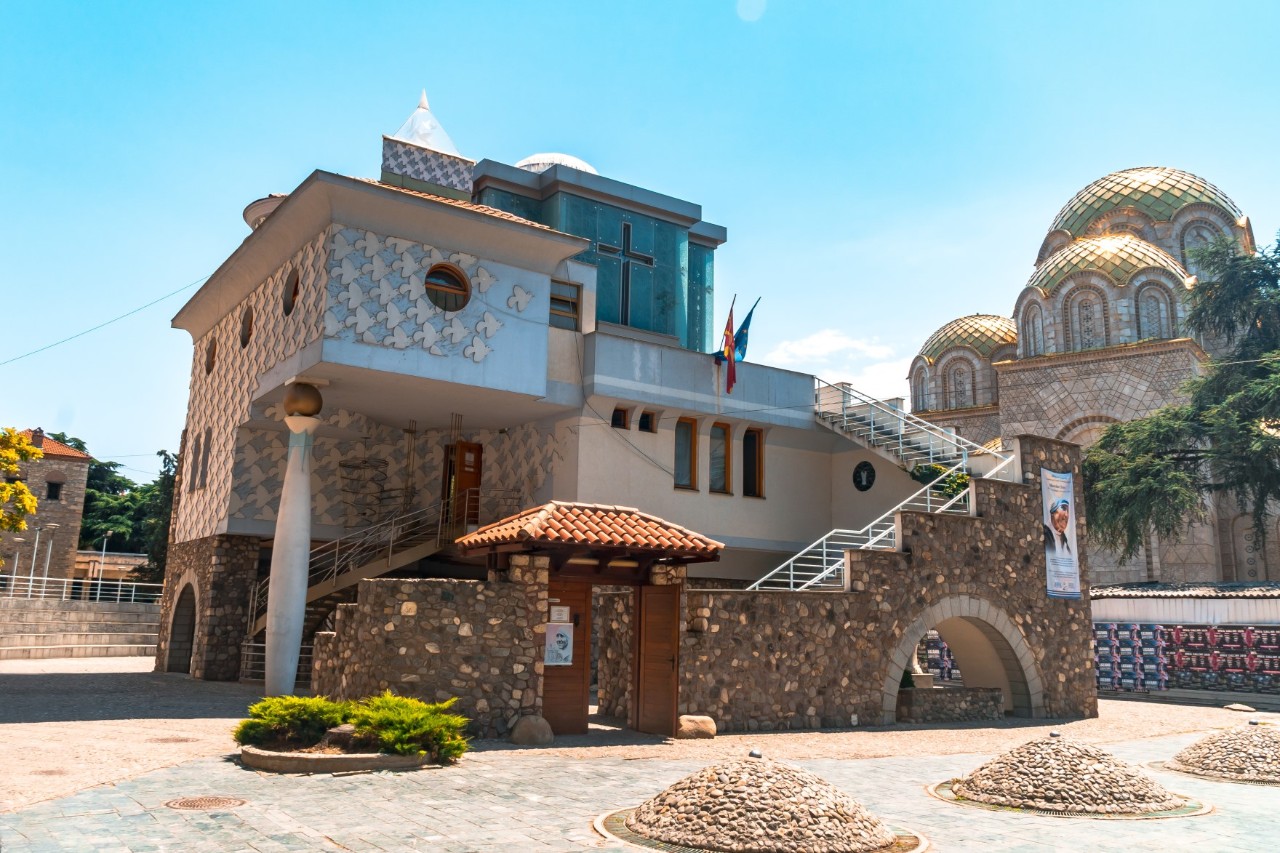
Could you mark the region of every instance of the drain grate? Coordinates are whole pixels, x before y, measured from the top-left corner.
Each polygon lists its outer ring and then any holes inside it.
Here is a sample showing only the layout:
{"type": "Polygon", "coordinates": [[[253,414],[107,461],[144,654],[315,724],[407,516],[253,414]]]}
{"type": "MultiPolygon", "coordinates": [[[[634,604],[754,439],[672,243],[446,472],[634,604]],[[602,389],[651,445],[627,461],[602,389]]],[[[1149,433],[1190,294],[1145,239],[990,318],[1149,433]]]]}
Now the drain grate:
{"type": "Polygon", "coordinates": [[[229,809],[244,805],[246,801],[241,799],[221,796],[200,796],[181,798],[169,801],[165,805],[170,808],[181,810],[204,810],[229,809]]]}

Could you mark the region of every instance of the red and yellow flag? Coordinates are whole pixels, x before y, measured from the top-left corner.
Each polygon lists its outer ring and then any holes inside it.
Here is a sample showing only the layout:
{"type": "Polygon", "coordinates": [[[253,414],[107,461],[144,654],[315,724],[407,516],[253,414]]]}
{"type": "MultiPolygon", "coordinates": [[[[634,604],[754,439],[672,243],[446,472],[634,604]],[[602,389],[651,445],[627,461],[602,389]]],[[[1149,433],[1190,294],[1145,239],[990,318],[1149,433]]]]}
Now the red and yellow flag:
{"type": "Polygon", "coordinates": [[[734,333],[733,308],[736,301],[736,295],[731,306],[724,332],[721,352],[727,364],[726,387],[726,394],[731,394],[736,381],[736,347],[734,333]]]}

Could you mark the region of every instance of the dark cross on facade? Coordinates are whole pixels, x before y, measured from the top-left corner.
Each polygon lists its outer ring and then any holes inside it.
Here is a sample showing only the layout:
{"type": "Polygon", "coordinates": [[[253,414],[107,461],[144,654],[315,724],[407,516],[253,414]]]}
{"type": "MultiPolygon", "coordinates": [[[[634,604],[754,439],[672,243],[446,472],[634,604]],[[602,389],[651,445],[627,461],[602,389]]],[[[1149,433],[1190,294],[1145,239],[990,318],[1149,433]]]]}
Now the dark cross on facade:
{"type": "Polygon", "coordinates": [[[655,257],[638,252],[632,248],[632,223],[623,222],[620,245],[610,245],[598,239],[597,244],[597,253],[620,257],[621,263],[620,288],[620,324],[629,326],[631,280],[631,266],[634,261],[649,267],[654,267],[655,257]]]}

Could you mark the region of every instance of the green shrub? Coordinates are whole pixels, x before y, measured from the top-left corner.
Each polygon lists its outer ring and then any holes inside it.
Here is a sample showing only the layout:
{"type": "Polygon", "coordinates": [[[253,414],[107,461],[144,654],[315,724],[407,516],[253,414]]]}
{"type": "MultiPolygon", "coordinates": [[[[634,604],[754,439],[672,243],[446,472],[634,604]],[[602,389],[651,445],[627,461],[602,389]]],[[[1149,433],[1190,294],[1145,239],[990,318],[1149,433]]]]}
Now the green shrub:
{"type": "Polygon", "coordinates": [[[932,485],[935,493],[940,496],[948,499],[960,494],[967,490],[971,476],[963,471],[954,472],[944,478],[948,468],[935,463],[923,463],[917,465],[910,470],[909,475],[916,481],[926,485],[932,485]]]}
{"type": "Polygon", "coordinates": [[[355,741],[377,747],[382,752],[405,755],[427,755],[432,762],[451,763],[467,751],[468,743],[462,732],[468,721],[465,717],[447,712],[457,699],[452,698],[444,702],[429,704],[413,698],[396,696],[388,690],[381,695],[370,697],[353,705],[348,720],[355,725],[355,741]]]}
{"type": "Polygon", "coordinates": [[[276,696],[265,698],[249,707],[249,718],[241,722],[232,733],[237,743],[252,745],[274,744],[307,747],[318,743],[328,729],[344,723],[350,711],[349,703],[337,703],[323,697],[276,696]]]}

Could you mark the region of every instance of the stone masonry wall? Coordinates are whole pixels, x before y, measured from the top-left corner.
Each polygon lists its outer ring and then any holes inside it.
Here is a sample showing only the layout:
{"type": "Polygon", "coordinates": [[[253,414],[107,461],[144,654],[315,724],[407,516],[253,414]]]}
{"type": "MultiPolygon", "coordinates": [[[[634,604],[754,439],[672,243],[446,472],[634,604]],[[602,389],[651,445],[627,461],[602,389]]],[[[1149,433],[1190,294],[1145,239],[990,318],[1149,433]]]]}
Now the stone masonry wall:
{"type": "Polygon", "coordinates": [[[633,620],[635,590],[629,588],[621,591],[595,593],[593,597],[593,633],[598,640],[598,652],[596,660],[596,677],[599,713],[606,716],[627,720],[633,686],[632,672],[633,648],[633,620]]]}
{"type": "Polygon", "coordinates": [[[898,692],[897,721],[911,723],[962,722],[1003,719],[1003,694],[999,688],[935,688],[931,689],[904,689],[898,692]]]}
{"type": "MultiPolygon", "coordinates": [[[[976,517],[905,512],[900,514],[901,551],[858,551],[849,553],[851,590],[846,593],[773,593],[687,590],[681,651],[679,714],[710,714],[724,731],[812,728],[877,723],[893,713],[901,667],[897,655],[907,662],[920,636],[905,636],[922,619],[965,618],[998,639],[1004,665],[1025,681],[1033,714],[1060,717],[1096,716],[1096,691],[1093,681],[1086,558],[1081,554],[1083,600],[1050,599],[1046,596],[1039,467],[1078,471],[1078,448],[1058,441],[1020,436],[1025,484],[978,480],[973,483],[976,517]]],[[[1084,542],[1082,513],[1078,541],[1084,542]]]]}
{"type": "Polygon", "coordinates": [[[542,713],[542,650],[547,614],[547,559],[514,554],[506,578],[483,581],[408,579],[373,579],[360,582],[357,604],[339,605],[334,631],[316,634],[312,678],[313,692],[337,699],[355,699],[388,690],[432,702],[459,697],[455,710],[471,720],[470,731],[478,737],[503,737],[521,716],[542,713]]]}
{"type": "Polygon", "coordinates": [[[36,512],[25,517],[27,530],[18,532],[0,532],[0,558],[6,562],[0,568],[3,574],[25,579],[33,574],[37,581],[45,575],[46,559],[48,563],[47,578],[58,579],[73,577],[86,490],[89,460],[47,456],[42,459],[19,463],[19,476],[39,502],[36,512]],[[58,501],[47,498],[49,482],[62,483],[58,501]],[[39,535],[39,551],[35,553],[38,528],[44,528],[39,535]],[[13,556],[19,551],[19,565],[13,565],[13,556]],[[49,524],[57,524],[58,528],[48,529],[49,524]],[[22,543],[14,542],[17,537],[25,539],[22,543]]]}
{"type": "Polygon", "coordinates": [[[196,626],[190,673],[193,677],[208,680],[233,680],[239,677],[241,645],[248,629],[248,611],[250,590],[257,577],[259,540],[253,537],[219,535],[170,544],[161,612],[160,632],[156,655],[156,671],[165,671],[174,606],[183,588],[189,583],[194,585],[196,597],[196,626]]]}

